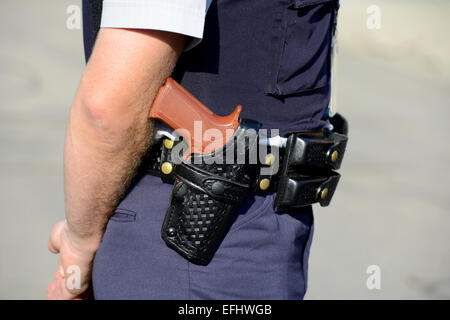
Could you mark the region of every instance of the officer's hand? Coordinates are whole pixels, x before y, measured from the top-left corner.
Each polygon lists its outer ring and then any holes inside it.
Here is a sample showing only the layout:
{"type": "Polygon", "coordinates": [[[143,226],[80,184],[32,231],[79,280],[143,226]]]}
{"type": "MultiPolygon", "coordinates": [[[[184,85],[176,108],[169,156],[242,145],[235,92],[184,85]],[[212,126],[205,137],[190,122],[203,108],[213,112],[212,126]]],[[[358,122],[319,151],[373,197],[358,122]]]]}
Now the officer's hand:
{"type": "Polygon", "coordinates": [[[92,264],[97,246],[87,239],[78,239],[72,234],[68,228],[65,220],[57,223],[52,229],[48,246],[49,250],[53,253],[60,255],[59,267],[55,274],[54,279],[47,287],[47,299],[87,299],[91,298],[91,278],[92,264]]]}

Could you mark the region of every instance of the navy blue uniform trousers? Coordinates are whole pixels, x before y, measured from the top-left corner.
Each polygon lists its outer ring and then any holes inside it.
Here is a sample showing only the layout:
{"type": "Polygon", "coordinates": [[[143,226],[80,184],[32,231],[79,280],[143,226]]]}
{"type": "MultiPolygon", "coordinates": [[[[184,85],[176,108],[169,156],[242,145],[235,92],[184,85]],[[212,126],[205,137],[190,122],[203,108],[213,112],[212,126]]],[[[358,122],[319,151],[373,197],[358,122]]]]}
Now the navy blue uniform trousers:
{"type": "MultiPolygon", "coordinates": [[[[129,191],[110,220],[100,247],[95,258],[93,273],[94,294],[96,299],[302,299],[306,291],[309,250],[313,233],[313,218],[311,206],[291,212],[278,214],[273,211],[274,194],[263,197],[249,195],[236,210],[233,223],[210,264],[204,267],[192,264],[167,247],[160,235],[161,226],[167,209],[172,186],[161,182],[156,176],[143,175],[129,191]]],[[[181,56],[172,76],[218,115],[229,114],[238,103],[243,105],[242,117],[260,121],[266,129],[279,129],[281,134],[320,129],[327,124],[326,113],[330,95],[330,46],[334,11],[338,2],[331,0],[215,0],[209,10],[205,24],[205,33],[201,44],[181,56]]],[[[86,57],[89,57],[98,28],[101,5],[85,1],[83,5],[86,57]]]]}

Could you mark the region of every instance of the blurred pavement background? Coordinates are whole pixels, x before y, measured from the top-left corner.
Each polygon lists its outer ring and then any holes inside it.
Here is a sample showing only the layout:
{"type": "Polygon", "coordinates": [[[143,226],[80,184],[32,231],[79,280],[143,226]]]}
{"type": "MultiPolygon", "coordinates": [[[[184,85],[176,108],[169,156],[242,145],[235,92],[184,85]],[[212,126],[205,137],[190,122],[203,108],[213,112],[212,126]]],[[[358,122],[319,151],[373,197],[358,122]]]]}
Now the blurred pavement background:
{"type": "MultiPolygon", "coordinates": [[[[443,0],[388,1],[342,0],[339,35],[338,94],[339,109],[350,121],[350,140],[342,171],[343,179],[330,208],[315,208],[316,224],[310,262],[308,299],[450,299],[450,199],[448,191],[450,152],[446,139],[450,137],[450,41],[448,36],[450,4],[443,0]],[[381,290],[369,290],[366,285],[367,269],[372,264],[381,268],[381,290]],[[377,5],[381,11],[381,29],[370,30],[367,26],[368,6],[377,5]]],[[[79,0],[40,1],[2,0],[0,6],[0,299],[45,299],[45,286],[52,279],[58,260],[47,251],[48,235],[53,223],[64,217],[62,158],[65,127],[71,102],[84,66],[81,29],[69,30],[66,26],[68,5],[81,5],[79,0]]]]}

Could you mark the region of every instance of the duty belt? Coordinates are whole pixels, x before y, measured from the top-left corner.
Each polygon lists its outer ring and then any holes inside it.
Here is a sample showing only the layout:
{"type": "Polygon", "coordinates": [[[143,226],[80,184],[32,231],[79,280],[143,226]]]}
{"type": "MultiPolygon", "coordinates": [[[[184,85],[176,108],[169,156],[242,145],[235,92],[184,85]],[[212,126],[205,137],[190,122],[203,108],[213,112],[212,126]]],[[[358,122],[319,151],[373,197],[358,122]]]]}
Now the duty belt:
{"type": "MultiPolygon", "coordinates": [[[[264,196],[270,193],[275,193],[274,212],[283,212],[318,203],[322,206],[328,206],[334,194],[340,178],[340,174],[336,172],[341,166],[347,142],[348,126],[347,121],[340,114],[336,114],[330,121],[332,129],[324,129],[319,132],[292,133],[286,137],[282,143],[268,143],[265,161],[256,165],[250,173],[251,177],[251,182],[247,191],[254,194],[264,196]],[[279,160],[278,166],[274,166],[275,158],[274,154],[278,154],[279,160]]],[[[160,177],[163,182],[174,185],[176,179],[174,157],[172,150],[179,141],[166,137],[160,137],[150,148],[145,160],[146,173],[160,177]]],[[[201,166],[188,166],[184,165],[178,168],[178,173],[187,174],[201,186],[206,179],[212,181],[210,170],[202,170],[201,166]]],[[[226,192],[226,179],[219,178],[211,184],[211,190],[217,197],[226,192]]],[[[215,164],[218,177],[222,177],[220,173],[226,174],[228,164],[215,164]]]]}
{"type": "Polygon", "coordinates": [[[206,266],[213,257],[227,231],[236,206],[250,193],[264,195],[275,191],[274,210],[278,212],[291,211],[317,202],[326,207],[330,202],[340,178],[339,174],[335,172],[341,165],[347,141],[347,122],[338,114],[329,120],[333,130],[325,129],[319,132],[301,133],[292,133],[285,138],[284,143],[264,145],[268,149],[260,149],[268,140],[261,139],[259,135],[254,139],[248,139],[247,134],[253,130],[259,133],[260,125],[255,121],[240,119],[239,124],[232,136],[223,147],[208,154],[191,153],[189,160],[176,163],[181,153],[178,147],[178,143],[184,144],[182,140],[162,138],[151,147],[145,160],[147,173],[161,177],[162,181],[173,185],[171,196],[161,230],[161,236],[168,246],[193,263],[206,266]],[[229,163],[209,162],[217,155],[230,153],[234,156],[243,155],[248,158],[256,149],[266,151],[265,159],[256,164],[235,162],[229,163]]]}

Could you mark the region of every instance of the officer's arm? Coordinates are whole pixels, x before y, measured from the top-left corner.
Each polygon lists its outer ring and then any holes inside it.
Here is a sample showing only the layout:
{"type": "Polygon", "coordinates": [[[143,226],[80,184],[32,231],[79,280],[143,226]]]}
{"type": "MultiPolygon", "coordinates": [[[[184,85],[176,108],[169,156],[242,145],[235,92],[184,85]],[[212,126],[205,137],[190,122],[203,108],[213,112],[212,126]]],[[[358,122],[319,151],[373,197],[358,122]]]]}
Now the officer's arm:
{"type": "MultiPolygon", "coordinates": [[[[65,197],[67,222],[62,230],[70,235],[72,243],[81,250],[95,252],[102,237],[107,220],[116,207],[121,196],[125,191],[142,156],[148,146],[152,131],[152,124],[148,119],[149,110],[159,88],[169,76],[177,59],[185,44],[185,37],[177,34],[150,30],[105,29],[100,31],[91,57],[84,73],[72,106],[66,136],[64,159],[65,197]]],[[[60,232],[54,230],[50,247],[52,251],[59,252],[60,242],[60,232]]]]}
{"type": "Polygon", "coordinates": [[[177,34],[150,30],[142,31],[122,29],[101,29],[92,55],[83,76],[71,110],[66,139],[64,161],[66,214],[68,227],[73,234],[79,237],[91,240],[95,247],[101,239],[108,217],[115,208],[142,156],[148,146],[152,131],[152,124],[148,119],[149,110],[159,88],[169,76],[178,56],[184,47],[185,37],[177,34]]]}

